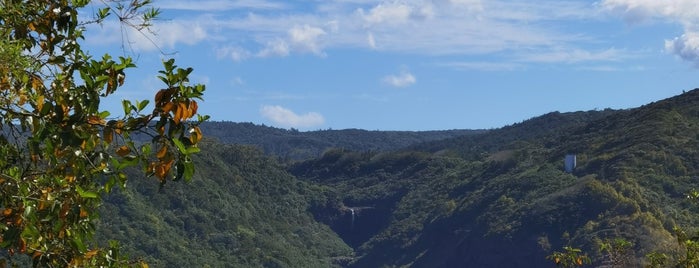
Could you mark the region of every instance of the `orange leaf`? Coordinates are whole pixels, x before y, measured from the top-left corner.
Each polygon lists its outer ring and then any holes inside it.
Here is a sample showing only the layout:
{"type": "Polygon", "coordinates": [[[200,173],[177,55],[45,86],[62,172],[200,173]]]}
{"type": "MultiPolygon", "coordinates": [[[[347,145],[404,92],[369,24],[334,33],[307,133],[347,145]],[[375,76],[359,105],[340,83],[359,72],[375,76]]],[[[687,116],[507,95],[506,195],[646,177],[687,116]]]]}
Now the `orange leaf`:
{"type": "Polygon", "coordinates": [[[164,113],[168,113],[173,109],[174,105],[175,104],[171,102],[167,102],[169,103],[164,104],[162,108],[163,112],[164,113]]]}
{"type": "Polygon", "coordinates": [[[174,116],[173,119],[176,124],[180,124],[179,123],[183,118],[183,112],[184,112],[180,105],[178,104],[175,108],[174,112],[174,116]]]}
{"type": "Polygon", "coordinates": [[[129,147],[125,145],[120,147],[116,150],[116,154],[122,157],[123,157],[129,154],[132,151],[128,148],[129,147]]]}
{"type": "Polygon", "coordinates": [[[22,237],[19,241],[19,249],[20,253],[25,253],[26,251],[26,246],[27,248],[26,242],[22,237]]]}
{"type": "Polygon", "coordinates": [[[115,122],[117,123],[116,124],[114,129],[116,133],[117,134],[121,134],[124,127],[124,122],[123,120],[119,120],[115,122]]]}
{"type": "Polygon", "coordinates": [[[67,216],[70,205],[67,203],[63,203],[61,210],[59,214],[59,217],[63,219],[67,216]]]}
{"type": "Polygon", "coordinates": [[[33,76],[31,81],[32,85],[32,88],[37,89],[43,87],[43,82],[39,77],[35,76],[33,76]]]}
{"type": "Polygon", "coordinates": [[[84,257],[87,259],[89,259],[95,256],[99,251],[96,249],[89,251],[84,254],[84,257]]]}
{"type": "Polygon", "coordinates": [[[162,159],[166,156],[167,150],[167,146],[164,145],[158,152],[156,155],[156,156],[158,159],[162,159]]]}
{"type": "Polygon", "coordinates": [[[181,119],[183,120],[191,117],[191,112],[188,107],[187,104],[183,103],[179,103],[178,106],[179,106],[178,110],[182,109],[182,117],[181,119]]]}
{"type": "Polygon", "coordinates": [[[111,144],[113,139],[113,135],[112,128],[108,127],[105,127],[103,131],[104,141],[108,143],[109,144],[111,144]]]}
{"type": "Polygon", "coordinates": [[[80,218],[84,218],[88,217],[88,214],[87,210],[85,210],[82,206],[80,209],[80,218]]]}
{"type": "Polygon", "coordinates": [[[197,144],[201,139],[203,135],[199,127],[193,127],[192,130],[192,132],[189,138],[192,143],[193,144],[197,144]]]}
{"type": "Polygon", "coordinates": [[[44,104],[45,98],[43,95],[39,95],[37,98],[37,110],[40,111],[42,110],[44,104]]]}
{"type": "Polygon", "coordinates": [[[27,95],[23,94],[25,93],[20,93],[18,103],[21,107],[22,106],[26,103],[27,99],[27,95]]]}
{"type": "Polygon", "coordinates": [[[87,120],[88,124],[97,125],[106,125],[106,120],[105,120],[98,116],[89,116],[87,120]]]}
{"type": "Polygon", "coordinates": [[[192,100],[190,103],[191,114],[193,114],[191,115],[197,114],[198,109],[198,105],[197,102],[192,100]]]}
{"type": "Polygon", "coordinates": [[[155,171],[155,175],[163,180],[169,171],[173,162],[173,160],[171,160],[167,162],[162,162],[162,161],[156,166],[155,171]]]}
{"type": "Polygon", "coordinates": [[[13,210],[10,208],[8,208],[3,211],[3,216],[6,217],[10,216],[11,215],[13,210]]]}

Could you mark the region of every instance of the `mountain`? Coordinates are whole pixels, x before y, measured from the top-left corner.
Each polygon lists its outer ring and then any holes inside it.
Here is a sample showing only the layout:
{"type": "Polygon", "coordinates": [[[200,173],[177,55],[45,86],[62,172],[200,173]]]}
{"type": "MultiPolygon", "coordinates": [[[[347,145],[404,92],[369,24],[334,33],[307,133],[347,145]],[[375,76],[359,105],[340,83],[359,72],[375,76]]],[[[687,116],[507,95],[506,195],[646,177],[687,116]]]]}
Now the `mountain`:
{"type": "Polygon", "coordinates": [[[202,130],[209,136],[214,137],[222,143],[233,144],[252,145],[258,147],[268,154],[275,155],[281,159],[292,160],[305,160],[318,157],[329,148],[342,148],[355,151],[385,151],[403,148],[410,145],[460,136],[477,134],[486,132],[486,130],[453,130],[431,131],[372,131],[356,129],[307,131],[303,132],[293,129],[288,130],[249,123],[221,122],[207,122],[202,125],[202,130]]]}
{"type": "Polygon", "coordinates": [[[667,267],[687,257],[673,230],[676,226],[692,232],[699,226],[699,203],[686,197],[699,186],[699,89],[684,94],[631,109],[564,113],[554,112],[501,128],[485,131],[455,131],[420,133],[365,131],[357,130],[305,132],[276,129],[244,123],[212,123],[207,128],[216,140],[209,140],[196,158],[197,174],[191,183],[168,183],[162,189],[149,179],[132,178],[126,190],[105,197],[98,238],[102,243],[110,239],[121,240],[126,253],[137,258],[144,258],[155,267],[185,266],[248,267],[554,267],[553,262],[545,258],[566,246],[579,248],[591,257],[593,266],[614,265],[609,254],[599,251],[601,242],[621,238],[629,242],[627,266],[638,267],[648,264],[647,253],[665,254],[667,267]],[[564,156],[576,155],[577,167],[570,173],[564,170],[564,156]],[[259,147],[236,145],[231,143],[247,143],[259,147]]]}
{"type": "Polygon", "coordinates": [[[352,267],[384,267],[403,266],[426,267],[545,267],[553,264],[544,257],[567,245],[582,247],[599,266],[609,261],[597,250],[599,242],[605,239],[623,238],[633,243],[634,266],[642,264],[647,253],[660,252],[676,258],[678,245],[672,231],[675,226],[687,228],[697,226],[697,204],[686,198],[687,193],[698,187],[699,89],[682,95],[633,109],[569,113],[553,113],[479,135],[461,137],[415,146],[402,152],[369,154],[343,151],[328,152],[323,157],[292,166],[291,171],[297,177],[335,189],[339,204],[328,205],[339,209],[316,208],[316,217],[333,228],[358,253],[352,267]],[[563,171],[563,157],[570,153],[577,154],[578,166],[572,174],[563,171]],[[348,213],[354,213],[352,227],[347,227],[348,213]]]}

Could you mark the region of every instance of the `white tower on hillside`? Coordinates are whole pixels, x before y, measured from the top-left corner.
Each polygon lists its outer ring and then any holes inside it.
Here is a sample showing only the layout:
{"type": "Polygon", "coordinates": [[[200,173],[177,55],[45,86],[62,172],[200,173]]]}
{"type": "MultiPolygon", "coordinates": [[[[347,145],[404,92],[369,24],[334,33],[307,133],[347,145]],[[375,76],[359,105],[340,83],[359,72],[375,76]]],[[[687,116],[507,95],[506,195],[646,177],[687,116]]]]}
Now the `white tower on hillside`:
{"type": "Polygon", "coordinates": [[[576,167],[576,155],[574,154],[567,154],[565,157],[564,163],[565,167],[565,171],[568,173],[572,173],[573,171],[576,167]]]}

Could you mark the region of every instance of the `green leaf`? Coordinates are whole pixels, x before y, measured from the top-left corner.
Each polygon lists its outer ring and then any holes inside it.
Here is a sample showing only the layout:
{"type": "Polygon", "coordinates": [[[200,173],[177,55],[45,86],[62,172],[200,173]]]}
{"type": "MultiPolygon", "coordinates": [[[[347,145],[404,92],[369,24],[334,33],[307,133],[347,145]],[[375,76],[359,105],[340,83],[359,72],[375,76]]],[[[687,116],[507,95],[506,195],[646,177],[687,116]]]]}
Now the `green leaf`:
{"type": "Polygon", "coordinates": [[[81,187],[78,185],[76,185],[76,190],[81,198],[97,198],[98,196],[99,195],[95,192],[91,191],[86,191],[81,187]]]}
{"type": "Polygon", "coordinates": [[[76,235],[74,236],[72,241],[74,245],[78,250],[81,253],[83,253],[87,251],[87,249],[83,242],[83,241],[80,235],[76,235]]]}
{"type": "Polygon", "coordinates": [[[194,163],[190,161],[186,161],[183,165],[184,168],[183,173],[183,177],[186,183],[187,182],[191,181],[192,178],[195,170],[194,163]]]}
{"type": "Polygon", "coordinates": [[[198,153],[202,150],[201,149],[197,147],[192,146],[192,147],[187,148],[186,152],[186,156],[187,155],[198,153]]]}
{"type": "Polygon", "coordinates": [[[173,142],[178,149],[182,154],[187,154],[187,151],[183,143],[178,139],[172,139],[173,142]]]}
{"type": "Polygon", "coordinates": [[[99,20],[103,20],[104,19],[108,16],[109,16],[110,12],[108,11],[110,10],[108,7],[106,8],[99,9],[98,14],[97,16],[99,20]]]}
{"type": "Polygon", "coordinates": [[[133,106],[130,101],[126,100],[123,100],[122,103],[123,109],[125,114],[127,115],[131,113],[132,111],[133,106]]]}
{"type": "Polygon", "coordinates": [[[151,151],[152,153],[152,148],[150,144],[146,144],[142,146],[141,147],[141,151],[143,155],[150,155],[151,151]]]}
{"type": "Polygon", "coordinates": [[[149,103],[149,100],[144,100],[140,102],[138,102],[137,107],[139,112],[143,110],[149,103]]]}

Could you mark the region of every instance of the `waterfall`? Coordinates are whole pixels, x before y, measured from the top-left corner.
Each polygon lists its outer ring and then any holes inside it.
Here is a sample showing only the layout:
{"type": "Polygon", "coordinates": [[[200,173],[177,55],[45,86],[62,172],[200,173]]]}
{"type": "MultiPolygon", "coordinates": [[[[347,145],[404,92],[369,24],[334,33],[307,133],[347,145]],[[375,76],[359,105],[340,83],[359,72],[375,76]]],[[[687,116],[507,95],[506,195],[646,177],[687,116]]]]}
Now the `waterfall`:
{"type": "Polygon", "coordinates": [[[354,226],[355,218],[355,210],[353,208],[349,208],[349,209],[351,212],[351,227],[350,229],[352,230],[354,226]]]}

